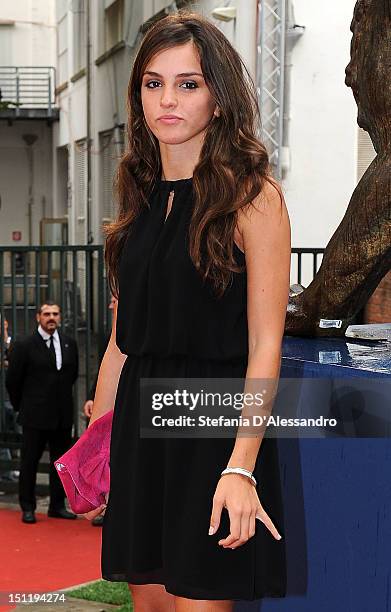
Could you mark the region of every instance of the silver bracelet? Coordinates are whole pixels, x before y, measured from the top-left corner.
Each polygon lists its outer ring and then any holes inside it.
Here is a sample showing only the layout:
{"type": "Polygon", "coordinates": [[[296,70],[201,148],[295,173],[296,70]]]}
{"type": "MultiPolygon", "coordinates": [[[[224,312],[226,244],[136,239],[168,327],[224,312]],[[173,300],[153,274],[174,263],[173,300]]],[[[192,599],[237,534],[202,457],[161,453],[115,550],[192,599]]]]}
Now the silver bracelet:
{"type": "Polygon", "coordinates": [[[221,472],[221,475],[232,473],[242,474],[250,479],[252,483],[255,487],[257,486],[257,482],[255,478],[251,472],[243,468],[237,467],[227,467],[226,469],[221,472]]]}

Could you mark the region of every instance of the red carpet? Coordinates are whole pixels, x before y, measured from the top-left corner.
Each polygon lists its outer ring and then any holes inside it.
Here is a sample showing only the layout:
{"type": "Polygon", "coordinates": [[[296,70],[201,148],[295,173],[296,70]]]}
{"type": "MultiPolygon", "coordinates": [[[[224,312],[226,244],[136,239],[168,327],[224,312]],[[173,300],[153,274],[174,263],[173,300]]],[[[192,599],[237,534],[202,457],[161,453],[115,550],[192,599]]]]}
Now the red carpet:
{"type": "MultiPolygon", "coordinates": [[[[36,513],[37,524],[25,524],[21,522],[21,511],[0,509],[0,592],[3,598],[5,592],[45,592],[67,587],[101,578],[100,565],[101,527],[93,527],[89,521],[82,517],[73,520],[50,518],[45,514],[36,513]]],[[[16,605],[10,606],[0,605],[2,612],[14,609],[16,605]]]]}

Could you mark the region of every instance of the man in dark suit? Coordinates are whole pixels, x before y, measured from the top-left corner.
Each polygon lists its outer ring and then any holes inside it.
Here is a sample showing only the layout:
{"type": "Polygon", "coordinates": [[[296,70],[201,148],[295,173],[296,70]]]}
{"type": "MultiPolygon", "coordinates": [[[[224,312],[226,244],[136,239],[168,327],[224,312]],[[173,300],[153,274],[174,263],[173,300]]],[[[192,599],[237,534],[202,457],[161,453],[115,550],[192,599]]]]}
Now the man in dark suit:
{"type": "Polygon", "coordinates": [[[6,376],[6,386],[14,409],[18,411],[17,421],[22,427],[22,442],[19,484],[19,501],[22,511],[22,522],[35,523],[36,496],[35,492],[37,468],[47,441],[49,446],[50,460],[49,482],[50,498],[48,516],[59,518],[75,519],[76,515],[66,510],[64,489],[54,466],[53,462],[72,446],[73,406],[73,387],[78,375],[78,352],[76,342],[71,338],[61,333],[58,328],[61,318],[60,307],[52,302],[46,302],[39,307],[36,316],[38,328],[32,335],[11,344],[8,357],[9,363],[6,376]]]}

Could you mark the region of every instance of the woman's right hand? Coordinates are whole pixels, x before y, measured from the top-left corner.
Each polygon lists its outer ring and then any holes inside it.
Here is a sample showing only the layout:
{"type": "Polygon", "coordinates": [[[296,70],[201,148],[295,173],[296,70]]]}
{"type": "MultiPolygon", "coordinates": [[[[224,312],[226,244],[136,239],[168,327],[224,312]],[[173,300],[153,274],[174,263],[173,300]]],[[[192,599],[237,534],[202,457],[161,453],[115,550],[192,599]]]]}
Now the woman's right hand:
{"type": "Polygon", "coordinates": [[[93,510],[83,514],[81,515],[83,516],[88,520],[92,520],[98,516],[100,515],[104,515],[105,509],[106,509],[106,505],[102,505],[97,508],[93,510]]]}
{"type": "Polygon", "coordinates": [[[92,520],[97,517],[97,516],[102,515],[104,516],[107,505],[109,494],[106,494],[106,503],[100,506],[95,509],[81,515],[83,516],[88,520],[92,520]]]}

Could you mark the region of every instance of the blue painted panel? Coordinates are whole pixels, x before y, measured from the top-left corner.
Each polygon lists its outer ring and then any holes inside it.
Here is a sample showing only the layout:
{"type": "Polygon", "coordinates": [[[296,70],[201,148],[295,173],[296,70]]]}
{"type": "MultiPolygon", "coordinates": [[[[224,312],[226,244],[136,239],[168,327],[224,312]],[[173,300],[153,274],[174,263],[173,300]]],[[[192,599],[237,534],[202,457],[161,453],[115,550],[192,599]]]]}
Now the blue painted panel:
{"type": "MultiPolygon", "coordinates": [[[[391,612],[391,442],[389,438],[340,437],[319,439],[279,439],[280,462],[285,511],[284,535],[287,549],[288,595],[283,599],[268,598],[257,602],[236,604],[235,610],[240,612],[391,612]]],[[[334,377],[338,379],[360,377],[385,378],[382,388],[386,389],[391,377],[391,346],[389,342],[352,343],[337,339],[307,339],[286,337],[284,341],[281,377],[334,377]]],[[[316,401],[317,385],[304,380],[307,388],[296,401],[316,401]]],[[[371,398],[362,397],[362,406],[371,406],[371,398]]]]}
{"type": "Polygon", "coordinates": [[[282,352],[284,365],[302,367],[306,374],[312,372],[318,376],[334,376],[339,378],[345,376],[368,376],[372,377],[382,375],[391,377],[391,343],[387,341],[366,341],[348,340],[340,338],[300,338],[285,336],[283,341],[282,352]]]}

